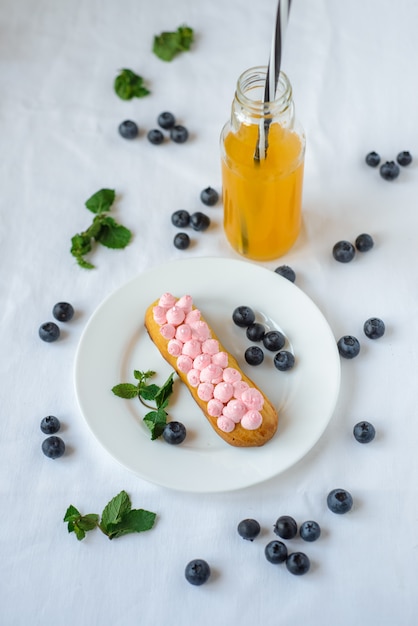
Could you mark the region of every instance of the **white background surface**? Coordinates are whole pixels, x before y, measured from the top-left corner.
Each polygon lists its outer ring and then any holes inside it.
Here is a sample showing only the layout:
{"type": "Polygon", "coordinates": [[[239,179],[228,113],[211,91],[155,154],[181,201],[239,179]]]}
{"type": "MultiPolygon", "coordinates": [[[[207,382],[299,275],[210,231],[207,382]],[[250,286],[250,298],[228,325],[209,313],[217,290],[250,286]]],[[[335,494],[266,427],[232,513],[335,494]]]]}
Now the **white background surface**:
{"type": "Polygon", "coordinates": [[[295,248],[281,260],[264,265],[271,269],[284,262],[295,268],[298,284],[322,310],[336,336],[356,334],[363,345],[358,359],[342,362],[342,389],[331,424],[315,448],[290,471],[260,486],[219,495],[182,494],[146,483],[116,463],[93,438],[77,406],[73,386],[73,364],[79,338],[91,314],[107,295],[144,270],[177,258],[209,255],[236,258],[223,237],[221,205],[210,209],[212,229],[195,236],[193,246],[186,252],[175,251],[170,216],[175,209],[200,210],[199,191],[210,184],[220,190],[218,136],[229,114],[236,79],[243,69],[267,62],[276,2],[163,0],[148,2],[2,0],[0,7],[0,192],[1,411],[0,428],[1,552],[0,621],[4,626],[91,624],[155,625],[222,624],[357,624],[409,626],[416,623],[417,522],[417,322],[416,251],[418,160],[390,184],[363,163],[366,152],[377,150],[388,161],[403,149],[417,155],[417,4],[411,0],[294,1],[282,66],[293,84],[297,110],[308,137],[304,199],[304,229],[295,248]],[[154,530],[110,542],[97,530],[80,543],[61,521],[69,503],[86,512],[98,512],[122,488],[130,494],[134,508],[142,507],[159,513],[154,530]],[[135,233],[131,246],[122,251],[99,249],[91,256],[97,270],[81,271],[69,253],[71,236],[87,227],[91,218],[83,202],[102,186],[116,189],[115,217],[135,233]],[[317,520],[324,530],[319,541],[311,545],[295,539],[288,547],[308,552],[313,564],[309,575],[299,578],[266,562],[263,553],[278,515],[317,520]],[[193,27],[197,38],[192,50],[167,64],[151,53],[153,35],[184,23],[193,27]],[[171,110],[192,132],[188,144],[152,146],[144,136],[162,110],[171,110]],[[153,94],[142,100],[123,102],[113,93],[113,77],[125,66],[145,77],[153,94]],[[61,418],[67,454],[54,462],[42,455],[40,419],[51,413],[61,418]],[[53,304],[69,300],[78,312],[54,345],[39,341],[38,325],[50,319],[53,304]],[[375,237],[375,249],[344,266],[333,261],[330,249],[339,238],[352,240],[363,231],[375,237]],[[206,558],[214,572],[208,585],[191,587],[182,576],[186,562],[195,557],[206,558]],[[335,486],[351,490],[356,506],[347,516],[335,516],[326,509],[326,495],[335,486]],[[262,524],[262,536],[252,544],[242,541],[235,532],[238,521],[253,516],[262,524]],[[372,444],[363,447],[352,438],[352,426],[363,418],[375,423],[378,435],[372,444]],[[363,322],[372,315],[383,318],[388,329],[383,339],[372,343],[362,335],[363,322]],[[118,137],[117,125],[130,117],[143,129],[142,137],[131,143],[118,137]]]}

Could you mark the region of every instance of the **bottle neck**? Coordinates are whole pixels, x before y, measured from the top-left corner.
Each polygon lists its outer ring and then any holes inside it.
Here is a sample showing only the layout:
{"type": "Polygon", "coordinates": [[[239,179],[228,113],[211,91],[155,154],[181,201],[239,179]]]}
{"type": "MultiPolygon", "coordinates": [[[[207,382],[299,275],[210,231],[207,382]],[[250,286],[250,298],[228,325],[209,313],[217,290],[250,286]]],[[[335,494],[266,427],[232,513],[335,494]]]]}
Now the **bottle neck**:
{"type": "Polygon", "coordinates": [[[292,96],[292,88],[288,78],[283,72],[280,72],[276,93],[273,100],[266,102],[264,100],[264,96],[267,71],[267,67],[255,67],[249,69],[242,73],[237,82],[235,96],[232,107],[232,119],[233,123],[259,124],[262,119],[272,122],[277,121],[282,125],[286,127],[292,127],[294,120],[294,106],[292,96]]]}

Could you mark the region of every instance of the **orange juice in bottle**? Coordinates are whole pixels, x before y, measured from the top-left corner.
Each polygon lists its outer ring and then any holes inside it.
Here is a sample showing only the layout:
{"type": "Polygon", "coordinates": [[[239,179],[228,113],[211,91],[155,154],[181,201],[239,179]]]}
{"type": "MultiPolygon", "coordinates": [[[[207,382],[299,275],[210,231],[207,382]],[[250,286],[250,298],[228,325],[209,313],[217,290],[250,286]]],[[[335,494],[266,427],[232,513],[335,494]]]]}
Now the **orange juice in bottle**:
{"type": "Polygon", "coordinates": [[[221,153],[224,214],[224,231],[229,242],[236,251],[247,258],[260,261],[272,260],[286,253],[296,241],[301,227],[302,194],[305,141],[304,132],[295,120],[291,86],[285,74],[281,71],[275,101],[263,102],[263,94],[267,68],[259,67],[248,70],[239,77],[232,107],[231,120],[224,126],[221,136],[221,153]]]}

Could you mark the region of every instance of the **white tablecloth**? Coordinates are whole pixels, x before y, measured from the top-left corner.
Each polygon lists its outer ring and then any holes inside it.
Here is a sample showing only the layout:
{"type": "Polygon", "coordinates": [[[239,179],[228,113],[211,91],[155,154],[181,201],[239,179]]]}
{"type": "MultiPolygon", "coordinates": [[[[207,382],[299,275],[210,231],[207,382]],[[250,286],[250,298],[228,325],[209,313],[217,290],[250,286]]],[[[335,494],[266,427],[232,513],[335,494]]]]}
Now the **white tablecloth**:
{"type": "Polygon", "coordinates": [[[236,79],[245,68],[267,63],[275,9],[274,0],[118,2],[31,0],[2,0],[0,7],[0,180],[1,413],[0,426],[1,551],[0,622],[3,626],[88,624],[95,625],[279,624],[409,626],[416,623],[418,604],[416,589],[418,504],[416,443],[418,438],[416,369],[418,358],[418,297],[416,284],[417,160],[390,184],[364,163],[364,155],[375,149],[386,162],[405,149],[417,156],[417,4],[412,0],[293,1],[282,67],[292,82],[297,111],[308,138],[304,195],[304,226],[297,244],[283,259],[262,265],[271,269],[285,262],[297,272],[296,284],[321,308],[336,338],[351,333],[361,338],[362,349],[358,358],[342,362],[341,392],[333,418],[321,439],[298,464],[267,482],[230,493],[198,494],[177,492],[144,481],[116,462],[93,437],[78,407],[73,384],[73,366],[78,343],[86,323],[103,299],[134,276],[165,261],[205,256],[238,258],[223,238],[221,205],[210,209],[213,228],[194,237],[194,245],[185,252],[173,248],[170,215],[176,209],[201,210],[199,191],[209,185],[220,190],[219,131],[229,115],[236,79]],[[67,505],[97,513],[122,488],[130,494],[134,508],[144,507],[159,514],[153,530],[110,542],[97,530],[78,543],[62,521],[67,505]],[[115,217],[134,232],[133,242],[123,251],[97,249],[90,257],[97,267],[91,271],[79,269],[69,252],[71,236],[87,227],[91,217],[84,207],[85,200],[102,186],[116,189],[115,217]],[[266,561],[263,552],[278,515],[318,520],[324,533],[313,545],[295,539],[293,547],[309,554],[313,564],[307,576],[296,577],[266,561]],[[151,53],[152,37],[185,23],[194,28],[196,37],[192,49],[166,64],[151,53]],[[186,145],[152,146],[144,136],[162,110],[172,110],[192,135],[186,145]],[[40,419],[49,413],[60,417],[67,453],[53,462],[41,453],[40,419]],[[54,345],[38,338],[38,326],[51,318],[51,308],[58,301],[71,301],[77,313],[54,345]],[[152,93],[147,98],[125,102],[115,96],[112,83],[120,68],[130,68],[143,76],[152,93]],[[332,245],[340,239],[354,240],[362,231],[372,234],[376,247],[345,266],[332,259],[332,245]],[[184,565],[195,556],[208,560],[214,574],[203,587],[193,587],[184,580],[184,565]],[[356,503],[349,514],[337,517],[326,508],[326,494],[336,486],[350,490],[356,503]],[[251,544],[238,538],[236,524],[245,517],[257,518],[263,534],[251,544]],[[363,336],[362,323],[372,315],[384,319],[387,330],[383,338],[372,343],[363,336]],[[375,424],[377,437],[370,445],[359,445],[352,436],[353,425],[363,419],[375,424]],[[129,143],[117,134],[118,123],[133,118],[140,125],[141,137],[129,143]]]}

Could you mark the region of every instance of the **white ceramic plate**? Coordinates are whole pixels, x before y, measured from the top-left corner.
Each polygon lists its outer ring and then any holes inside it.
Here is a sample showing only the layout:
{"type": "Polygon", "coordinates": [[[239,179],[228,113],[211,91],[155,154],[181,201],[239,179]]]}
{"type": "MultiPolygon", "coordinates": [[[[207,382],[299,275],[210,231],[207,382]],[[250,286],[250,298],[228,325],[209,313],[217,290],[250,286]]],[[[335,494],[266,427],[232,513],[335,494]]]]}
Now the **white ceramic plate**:
{"type": "Polygon", "coordinates": [[[340,382],[340,362],[335,339],[324,317],[314,303],[294,284],[272,271],[245,261],[216,258],[194,258],[172,262],[142,274],[117,290],[102,303],[91,317],[80,340],[75,363],[75,388],[80,408],[91,430],[98,440],[115,459],[144,479],[166,487],[193,492],[221,492],[250,486],[279,474],[300,460],[316,443],[327,426],[336,405],[340,382]],[[273,439],[261,448],[237,448],[230,446],[217,436],[192,398],[186,386],[175,376],[174,393],[169,405],[170,418],[185,423],[188,435],[182,445],[173,446],[160,439],[152,441],[143,419],[147,411],[137,399],[126,400],[116,397],[111,390],[115,384],[134,381],[133,370],[152,370],[157,373],[150,381],[161,385],[172,371],[149,338],[143,324],[145,309],[165,291],[178,297],[189,293],[228,351],[235,355],[241,367],[268,396],[279,411],[279,428],[273,439]],[[273,366],[273,354],[266,351],[263,365],[248,366],[242,356],[249,344],[244,331],[232,322],[232,310],[243,304],[252,307],[260,321],[283,332],[296,358],[294,369],[282,373],[273,366]]]}

